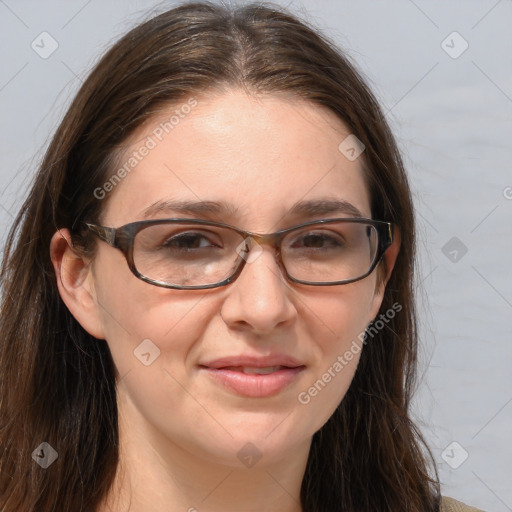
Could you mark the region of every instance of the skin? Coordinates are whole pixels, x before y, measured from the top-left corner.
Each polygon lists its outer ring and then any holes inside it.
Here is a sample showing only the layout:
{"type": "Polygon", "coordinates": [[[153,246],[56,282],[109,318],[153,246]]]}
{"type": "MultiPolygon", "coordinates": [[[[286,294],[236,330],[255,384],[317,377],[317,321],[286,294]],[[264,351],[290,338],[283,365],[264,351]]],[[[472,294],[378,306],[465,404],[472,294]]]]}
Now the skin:
{"type": "MultiPolygon", "coordinates": [[[[262,254],[246,266],[234,284],[210,290],[184,291],[159,288],[137,279],[130,271],[121,252],[100,241],[93,261],[89,261],[72,250],[68,230],[62,229],[53,236],[51,252],[61,296],[73,315],[90,334],[108,342],[119,375],[117,389],[120,424],[120,465],[114,488],[99,510],[162,511],[300,511],[300,489],[313,434],[328,420],[348,389],[359,360],[359,353],[306,405],[296,398],[324,374],[378,314],[386,282],[396,259],[399,240],[386,252],[386,265],[363,280],[348,285],[321,287],[299,285],[286,281],[276,263],[272,248],[264,245],[262,254]],[[293,355],[307,367],[292,384],[273,397],[248,399],[220,386],[198,369],[199,362],[236,354],[264,355],[277,352],[293,355]],[[149,366],[142,365],[133,352],[143,339],[150,339],[160,349],[160,356],[149,366]],[[247,442],[262,459],[248,469],[236,455],[247,442]]],[[[180,199],[225,201],[239,208],[237,216],[195,216],[221,221],[253,232],[268,233],[314,219],[285,216],[295,202],[307,199],[342,199],[357,207],[365,217],[370,218],[370,201],[363,177],[361,157],[352,162],[337,150],[340,143],[351,131],[329,110],[298,99],[274,96],[255,97],[235,88],[216,95],[197,97],[198,105],[109,193],[101,220],[102,225],[116,227],[142,219],[143,210],[159,200],[180,199]]],[[[141,126],[126,144],[126,156],[133,152],[169,113],[163,111],[141,126]]],[[[154,214],[158,218],[181,216],[165,211],[154,214]]],[[[335,213],[314,218],[338,217],[335,213]]]]}

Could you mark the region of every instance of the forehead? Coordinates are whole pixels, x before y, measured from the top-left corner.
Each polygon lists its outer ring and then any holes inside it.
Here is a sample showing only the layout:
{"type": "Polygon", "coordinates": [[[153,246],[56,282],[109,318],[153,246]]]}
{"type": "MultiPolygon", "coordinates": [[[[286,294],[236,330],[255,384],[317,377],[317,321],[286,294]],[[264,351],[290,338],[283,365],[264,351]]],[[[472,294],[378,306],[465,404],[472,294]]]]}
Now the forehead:
{"type": "MultiPolygon", "coordinates": [[[[328,109],[297,98],[269,95],[256,97],[235,89],[221,94],[197,96],[169,106],[162,107],[131,136],[124,146],[116,166],[106,178],[106,182],[115,182],[108,193],[103,218],[104,223],[116,226],[142,219],[152,205],[173,202],[215,202],[228,206],[215,220],[233,223],[254,231],[266,229],[278,219],[282,219],[291,208],[299,202],[319,200],[343,201],[352,205],[366,217],[370,217],[369,198],[363,175],[362,157],[351,161],[337,147],[351,134],[346,125],[328,109]]],[[[176,216],[162,208],[155,207],[153,212],[157,217],[176,216]]]]}

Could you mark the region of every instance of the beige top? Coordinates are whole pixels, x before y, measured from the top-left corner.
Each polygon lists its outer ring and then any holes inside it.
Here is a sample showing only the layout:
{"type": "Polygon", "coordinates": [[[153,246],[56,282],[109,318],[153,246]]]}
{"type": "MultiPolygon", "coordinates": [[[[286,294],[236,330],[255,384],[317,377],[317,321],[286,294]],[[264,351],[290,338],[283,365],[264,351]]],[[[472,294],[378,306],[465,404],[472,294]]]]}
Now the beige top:
{"type": "Polygon", "coordinates": [[[441,512],[484,512],[479,509],[466,505],[452,498],[447,497],[443,497],[441,504],[441,512]]]}

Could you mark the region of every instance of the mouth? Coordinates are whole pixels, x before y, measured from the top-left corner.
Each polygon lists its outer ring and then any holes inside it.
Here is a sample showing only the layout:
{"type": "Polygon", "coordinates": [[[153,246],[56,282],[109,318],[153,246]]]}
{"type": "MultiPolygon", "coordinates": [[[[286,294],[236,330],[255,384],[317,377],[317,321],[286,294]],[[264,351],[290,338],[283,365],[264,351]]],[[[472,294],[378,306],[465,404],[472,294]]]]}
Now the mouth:
{"type": "Polygon", "coordinates": [[[305,365],[289,366],[282,365],[264,366],[220,366],[216,367],[200,365],[200,369],[210,376],[213,382],[241,396],[256,398],[262,398],[276,395],[297,380],[300,373],[305,369],[305,365]]]}
{"type": "Polygon", "coordinates": [[[248,374],[267,375],[273,373],[282,369],[289,369],[289,367],[282,366],[278,366],[260,367],[251,367],[245,366],[247,367],[239,366],[225,367],[220,369],[238,372],[242,372],[248,374]]]}

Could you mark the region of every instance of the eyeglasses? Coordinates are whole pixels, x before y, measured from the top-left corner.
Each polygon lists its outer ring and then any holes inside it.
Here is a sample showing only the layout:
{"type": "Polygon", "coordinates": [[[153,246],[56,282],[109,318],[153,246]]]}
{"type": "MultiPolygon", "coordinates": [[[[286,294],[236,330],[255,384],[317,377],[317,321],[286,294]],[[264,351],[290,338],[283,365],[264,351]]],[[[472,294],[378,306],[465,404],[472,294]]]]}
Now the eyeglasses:
{"type": "Polygon", "coordinates": [[[360,218],[342,218],[311,221],[270,234],[259,234],[248,232],[226,224],[197,219],[172,218],[140,221],[115,228],[86,223],[87,227],[103,241],[122,252],[132,273],[139,279],[156,286],[182,290],[205,289],[224,286],[236,280],[247,262],[251,262],[262,251],[261,244],[274,247],[276,260],[284,275],[292,282],[308,285],[321,286],[348,284],[365,278],[373,271],[393,241],[393,223],[360,218]]]}

